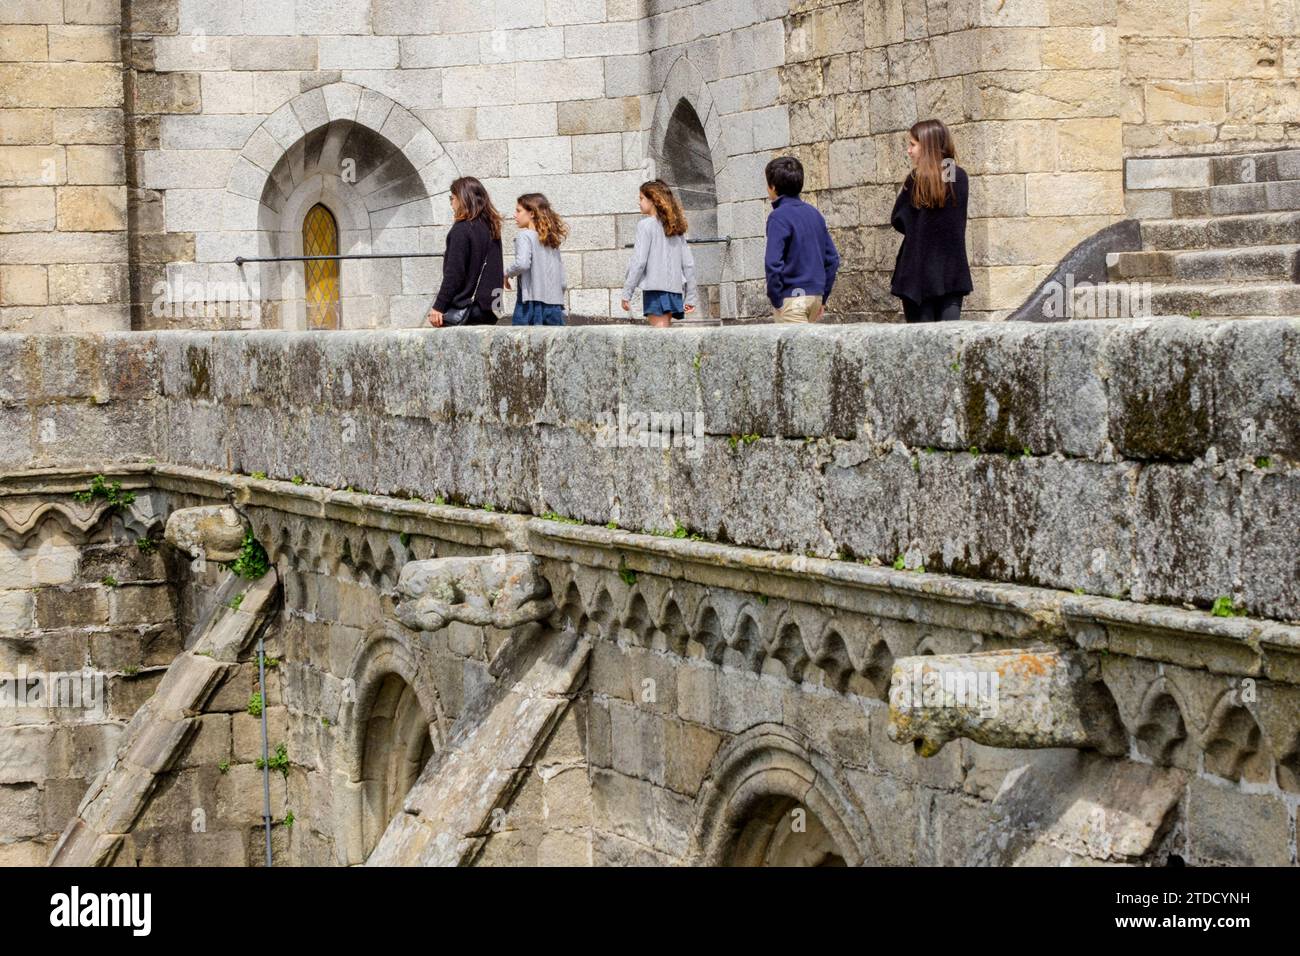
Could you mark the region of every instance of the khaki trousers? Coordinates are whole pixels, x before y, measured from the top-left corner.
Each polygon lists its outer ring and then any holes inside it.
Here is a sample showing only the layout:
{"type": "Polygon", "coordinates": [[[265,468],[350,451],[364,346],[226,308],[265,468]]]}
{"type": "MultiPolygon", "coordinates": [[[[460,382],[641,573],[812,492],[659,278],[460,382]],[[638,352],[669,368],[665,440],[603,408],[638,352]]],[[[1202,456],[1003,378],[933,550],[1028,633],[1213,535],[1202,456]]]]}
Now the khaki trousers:
{"type": "Polygon", "coordinates": [[[781,308],[775,311],[774,316],[776,323],[815,323],[821,319],[823,311],[823,300],[821,296],[806,295],[797,297],[786,298],[781,308]]]}

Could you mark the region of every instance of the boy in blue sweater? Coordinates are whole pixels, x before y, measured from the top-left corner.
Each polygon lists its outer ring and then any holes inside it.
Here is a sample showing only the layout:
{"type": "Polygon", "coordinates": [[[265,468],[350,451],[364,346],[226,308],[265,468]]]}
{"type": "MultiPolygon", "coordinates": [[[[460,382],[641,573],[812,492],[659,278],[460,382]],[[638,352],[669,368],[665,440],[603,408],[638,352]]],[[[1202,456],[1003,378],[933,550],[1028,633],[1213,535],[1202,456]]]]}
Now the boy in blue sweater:
{"type": "Polygon", "coordinates": [[[778,157],[767,164],[765,171],[769,197],[773,203],[773,210],[767,221],[765,266],[767,293],[775,311],[776,322],[797,323],[817,322],[822,316],[840,264],[840,258],[820,211],[799,199],[804,184],[804,171],[799,159],[792,157],[778,157]]]}

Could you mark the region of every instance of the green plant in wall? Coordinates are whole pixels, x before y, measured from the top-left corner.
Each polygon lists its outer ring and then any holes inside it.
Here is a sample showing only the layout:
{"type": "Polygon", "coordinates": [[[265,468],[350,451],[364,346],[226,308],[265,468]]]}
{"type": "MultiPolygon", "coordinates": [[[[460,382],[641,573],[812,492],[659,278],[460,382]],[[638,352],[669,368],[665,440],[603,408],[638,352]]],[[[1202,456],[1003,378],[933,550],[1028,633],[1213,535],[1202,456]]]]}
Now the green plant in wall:
{"type": "Polygon", "coordinates": [[[544,520],[560,523],[579,525],[584,523],[581,520],[565,516],[554,511],[548,511],[539,516],[544,520]]]}
{"type": "Polygon", "coordinates": [[[268,557],[264,547],[256,540],[251,529],[245,533],[239,556],[228,565],[231,571],[241,577],[252,580],[257,580],[264,576],[270,568],[268,557]]]}
{"type": "Polygon", "coordinates": [[[263,710],[263,698],[261,692],[254,692],[251,696],[247,705],[247,712],[254,717],[260,717],[263,710]]]}
{"type": "Polygon", "coordinates": [[[74,493],[74,499],[83,504],[89,504],[95,500],[102,499],[108,503],[109,508],[119,508],[128,506],[136,500],[135,493],[122,490],[121,481],[115,480],[109,483],[103,474],[97,474],[92,478],[90,488],[84,491],[74,493]]]}
{"type": "Polygon", "coordinates": [[[625,557],[621,556],[618,571],[618,575],[623,582],[630,587],[636,583],[637,579],[637,573],[633,570],[627,567],[625,557]]]}
{"type": "Polygon", "coordinates": [[[282,824],[287,828],[291,829],[293,826],[295,818],[293,813],[291,810],[287,812],[282,824]]]}
{"type": "Polygon", "coordinates": [[[149,537],[137,538],[136,545],[139,551],[144,554],[154,554],[157,550],[157,543],[149,537]]]}
{"type": "Polygon", "coordinates": [[[1220,596],[1213,603],[1211,610],[1212,615],[1218,617],[1233,617],[1246,615],[1244,609],[1234,603],[1231,597],[1227,596],[1220,596]]]}
{"type": "Polygon", "coordinates": [[[296,485],[303,485],[305,481],[304,477],[300,475],[296,475],[291,478],[291,482],[296,485]]]}
{"type": "Polygon", "coordinates": [[[259,757],[255,763],[256,769],[260,770],[267,767],[273,770],[278,770],[287,778],[289,767],[289,762],[286,745],[282,743],[276,747],[274,754],[266,761],[259,757]]]}
{"type": "Polygon", "coordinates": [[[216,766],[220,773],[224,774],[228,773],[230,765],[228,760],[223,760],[216,766]]]}
{"type": "Polygon", "coordinates": [[[243,593],[237,595],[228,602],[227,607],[232,610],[238,610],[240,607],[245,596],[243,593]]]}
{"type": "Polygon", "coordinates": [[[123,668],[123,673],[127,676],[135,676],[139,671],[139,667],[135,665],[129,665],[123,668]]]}
{"type": "Polygon", "coordinates": [[[256,471],[251,474],[252,478],[256,480],[268,480],[268,474],[264,471],[256,471]]]}
{"type": "Polygon", "coordinates": [[[119,585],[118,579],[110,575],[104,577],[101,582],[104,587],[111,588],[117,588],[119,585]]]}

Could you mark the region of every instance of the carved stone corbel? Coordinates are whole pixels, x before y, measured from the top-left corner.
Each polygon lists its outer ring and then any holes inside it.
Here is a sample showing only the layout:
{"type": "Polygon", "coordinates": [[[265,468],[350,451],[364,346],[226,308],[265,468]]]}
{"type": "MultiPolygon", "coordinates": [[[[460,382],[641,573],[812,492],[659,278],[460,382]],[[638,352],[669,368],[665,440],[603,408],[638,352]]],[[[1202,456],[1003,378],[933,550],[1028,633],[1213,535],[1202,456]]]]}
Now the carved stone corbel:
{"type": "Polygon", "coordinates": [[[922,756],[934,756],[947,741],[962,737],[987,746],[1010,749],[1059,747],[1097,750],[1111,755],[1125,752],[1125,737],[1113,701],[1098,680],[1095,666],[1085,655],[1052,649],[1021,649],[966,654],[930,655],[899,659],[891,670],[889,739],[902,743],[911,742],[922,756]]]}
{"type": "Polygon", "coordinates": [[[401,599],[396,608],[396,617],[412,630],[436,631],[453,621],[507,629],[545,619],[554,611],[549,585],[541,574],[538,560],[528,552],[480,557],[451,557],[409,562],[402,569],[398,584],[401,599]]]}

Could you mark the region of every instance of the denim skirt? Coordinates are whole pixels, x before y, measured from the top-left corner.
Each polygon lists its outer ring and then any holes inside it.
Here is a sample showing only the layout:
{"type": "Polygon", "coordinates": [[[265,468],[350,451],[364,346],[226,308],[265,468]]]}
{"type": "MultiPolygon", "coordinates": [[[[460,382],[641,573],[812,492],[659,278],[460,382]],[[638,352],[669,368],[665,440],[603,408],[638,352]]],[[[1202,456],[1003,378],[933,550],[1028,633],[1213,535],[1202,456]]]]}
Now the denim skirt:
{"type": "Polygon", "coordinates": [[[515,307],[512,318],[512,324],[516,326],[542,325],[561,326],[565,324],[563,306],[536,301],[518,301],[515,307]]]}
{"type": "Polygon", "coordinates": [[[643,290],[643,315],[670,315],[679,321],[684,318],[684,299],[682,294],[663,291],[649,290],[643,290]]]}

